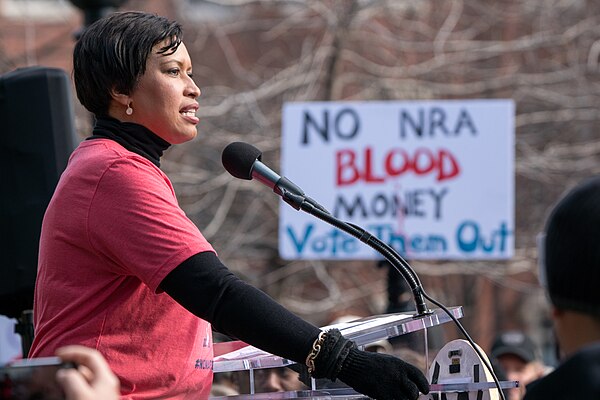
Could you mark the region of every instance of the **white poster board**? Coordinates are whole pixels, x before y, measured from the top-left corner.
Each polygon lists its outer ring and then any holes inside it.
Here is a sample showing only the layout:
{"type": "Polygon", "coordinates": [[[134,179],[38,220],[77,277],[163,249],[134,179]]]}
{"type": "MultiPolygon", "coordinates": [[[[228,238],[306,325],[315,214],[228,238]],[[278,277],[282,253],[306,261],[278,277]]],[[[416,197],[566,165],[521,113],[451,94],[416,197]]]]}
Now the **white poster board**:
{"type": "MultiPolygon", "coordinates": [[[[450,100],[445,101],[325,102],[288,103],[284,105],[282,127],[281,173],[296,184],[339,219],[359,225],[393,247],[407,259],[506,259],[514,255],[514,103],[510,100],[450,100]]],[[[279,252],[284,259],[373,259],[381,257],[365,244],[310,215],[281,202],[279,226],[279,252]]]]}

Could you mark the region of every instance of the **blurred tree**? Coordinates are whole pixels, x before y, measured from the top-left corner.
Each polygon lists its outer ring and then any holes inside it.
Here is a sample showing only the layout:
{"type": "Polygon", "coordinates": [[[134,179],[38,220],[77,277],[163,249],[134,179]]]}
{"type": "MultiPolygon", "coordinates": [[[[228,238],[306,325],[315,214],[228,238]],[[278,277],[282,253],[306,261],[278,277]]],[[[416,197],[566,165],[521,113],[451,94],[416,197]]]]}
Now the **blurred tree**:
{"type": "MultiPolygon", "coordinates": [[[[516,102],[516,256],[507,262],[437,262],[414,260],[413,264],[428,292],[444,304],[465,306],[464,324],[485,349],[500,329],[521,328],[542,341],[545,303],[536,279],[536,235],[542,228],[547,211],[560,194],[580,179],[600,172],[599,98],[600,64],[600,2],[589,0],[454,0],[441,2],[434,0],[255,0],[129,0],[120,9],[139,9],[163,14],[184,22],[186,43],[194,62],[194,76],[202,91],[198,140],[169,149],[163,165],[174,183],[183,208],[215,246],[223,260],[239,274],[276,297],[287,307],[320,325],[345,309],[362,309],[366,314],[386,311],[386,270],[375,268],[375,262],[289,262],[278,258],[277,247],[278,198],[260,186],[231,178],[219,163],[222,149],[231,141],[244,140],[263,150],[263,161],[278,169],[282,103],[289,101],[332,100],[399,100],[426,99],[511,98],[516,102]]],[[[23,64],[4,40],[20,30],[0,16],[0,73],[23,64]]],[[[35,49],[40,65],[48,48],[57,44],[41,41],[35,49]]],[[[90,127],[81,123],[81,135],[86,135],[90,127]]]]}

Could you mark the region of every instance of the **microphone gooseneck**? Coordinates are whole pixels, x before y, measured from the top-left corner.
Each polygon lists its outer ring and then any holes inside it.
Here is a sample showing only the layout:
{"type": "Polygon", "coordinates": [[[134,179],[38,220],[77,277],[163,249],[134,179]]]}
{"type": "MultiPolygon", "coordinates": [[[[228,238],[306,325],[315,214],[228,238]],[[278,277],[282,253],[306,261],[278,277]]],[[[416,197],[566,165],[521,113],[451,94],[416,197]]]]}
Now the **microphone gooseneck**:
{"type": "Polygon", "coordinates": [[[413,299],[417,312],[414,317],[418,317],[432,313],[425,303],[424,292],[418,276],[407,261],[403,258],[390,246],[364,229],[356,225],[342,221],[333,216],[329,213],[317,209],[308,203],[303,203],[301,209],[306,212],[353,236],[373,249],[383,256],[404,278],[410,287],[413,294],[413,299]]]}
{"type": "Polygon", "coordinates": [[[386,258],[398,271],[405,279],[411,288],[415,301],[418,317],[432,312],[427,307],[423,297],[423,290],[419,278],[407,262],[392,248],[362,228],[352,224],[341,221],[332,215],[314,200],[305,195],[304,191],[288,179],[280,176],[261,162],[262,152],[250,144],[242,142],[233,142],[226,146],[222,154],[222,163],[226,170],[234,177],[247,180],[255,178],[270,188],[295,209],[304,211],[355,237],[375,250],[386,258]]]}
{"type": "Polygon", "coordinates": [[[441,308],[455,323],[477,353],[492,376],[502,400],[506,398],[501,388],[500,382],[487,359],[462,325],[457,319],[445,306],[428,295],[423,288],[418,276],[408,262],[403,258],[389,245],[359,226],[342,221],[330,214],[327,210],[305,194],[301,189],[286,178],[281,177],[261,162],[261,152],[252,145],[241,142],[233,142],[225,148],[222,155],[222,161],[226,170],[235,177],[248,180],[255,178],[269,187],[285,201],[297,210],[301,210],[318,218],[358,239],[378,252],[402,275],[411,288],[417,313],[413,317],[422,317],[433,313],[425,304],[426,299],[441,308]]]}

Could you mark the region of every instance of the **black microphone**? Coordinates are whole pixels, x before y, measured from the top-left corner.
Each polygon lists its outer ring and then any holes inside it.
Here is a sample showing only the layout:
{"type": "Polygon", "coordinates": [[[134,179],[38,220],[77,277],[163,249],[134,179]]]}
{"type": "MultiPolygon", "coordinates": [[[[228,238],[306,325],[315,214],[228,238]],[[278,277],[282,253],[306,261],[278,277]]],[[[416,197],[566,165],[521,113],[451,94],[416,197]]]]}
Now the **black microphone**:
{"type": "Polygon", "coordinates": [[[261,162],[262,153],[252,145],[242,142],[233,142],[226,146],[222,153],[222,163],[226,170],[236,178],[250,180],[254,178],[269,187],[295,209],[304,211],[355,237],[384,256],[406,280],[412,290],[417,311],[417,316],[429,315],[432,311],[428,309],[424,299],[424,292],[418,277],[408,262],[401,257],[393,248],[357,225],[342,221],[330,214],[327,210],[305,194],[303,190],[284,177],[280,176],[261,162]]]}
{"type": "Polygon", "coordinates": [[[303,190],[288,179],[279,175],[261,162],[262,152],[255,147],[247,143],[241,142],[233,142],[226,146],[222,153],[222,164],[229,173],[235,177],[241,179],[250,180],[255,179],[270,188],[285,201],[298,211],[302,208],[302,203],[307,202],[323,211],[327,212],[327,210],[305,194],[303,190]]]}

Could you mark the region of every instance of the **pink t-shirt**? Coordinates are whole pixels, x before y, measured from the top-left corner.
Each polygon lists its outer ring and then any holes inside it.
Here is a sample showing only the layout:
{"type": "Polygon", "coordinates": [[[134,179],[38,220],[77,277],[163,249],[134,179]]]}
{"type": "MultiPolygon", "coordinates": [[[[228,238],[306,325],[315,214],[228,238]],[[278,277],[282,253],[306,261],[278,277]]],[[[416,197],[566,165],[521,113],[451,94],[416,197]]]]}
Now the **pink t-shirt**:
{"type": "Polygon", "coordinates": [[[107,139],[83,141],[73,154],[45,214],[42,228],[34,308],[35,339],[29,356],[33,357],[53,355],[58,347],[69,344],[82,344],[99,350],[120,379],[122,399],[199,399],[208,397],[212,379],[212,344],[210,324],[191,314],[158,288],[163,278],[178,265],[196,253],[214,250],[178,205],[172,185],[166,175],[148,160],[107,139]]]}

